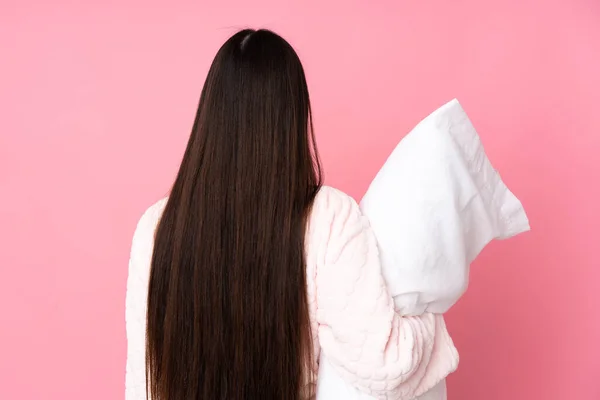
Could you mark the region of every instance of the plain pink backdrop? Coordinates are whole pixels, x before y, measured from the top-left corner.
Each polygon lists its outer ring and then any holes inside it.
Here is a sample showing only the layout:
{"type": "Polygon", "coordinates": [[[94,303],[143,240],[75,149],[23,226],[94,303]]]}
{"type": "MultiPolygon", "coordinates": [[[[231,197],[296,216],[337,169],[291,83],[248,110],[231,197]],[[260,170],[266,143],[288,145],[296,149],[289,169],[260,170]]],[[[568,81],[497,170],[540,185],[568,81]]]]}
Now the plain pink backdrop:
{"type": "Polygon", "coordinates": [[[600,263],[598,253],[600,170],[600,4],[599,0],[425,1],[175,1],[170,4],[136,1],[0,1],[0,400],[104,400],[124,397],[125,336],[124,305],[129,246],[135,223],[145,208],[167,192],[184,149],[207,68],[220,44],[239,27],[271,27],[294,44],[306,66],[312,98],[317,133],[328,182],[360,198],[372,177],[399,139],[425,115],[451,98],[458,97],[475,124],[494,164],[527,208],[534,231],[516,239],[491,245],[474,265],[469,293],[448,315],[449,326],[462,355],[459,371],[449,379],[450,400],[600,400],[600,263]]]}

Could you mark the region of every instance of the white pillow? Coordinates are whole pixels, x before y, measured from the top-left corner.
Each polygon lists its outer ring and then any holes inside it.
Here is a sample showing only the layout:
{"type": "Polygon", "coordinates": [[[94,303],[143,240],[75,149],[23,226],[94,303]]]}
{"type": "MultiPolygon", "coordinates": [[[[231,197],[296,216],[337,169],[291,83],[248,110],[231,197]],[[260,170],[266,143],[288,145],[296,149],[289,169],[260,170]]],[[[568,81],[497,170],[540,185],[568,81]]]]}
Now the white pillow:
{"type": "Polygon", "coordinates": [[[417,125],[397,146],[374,179],[360,204],[362,211],[369,219],[379,244],[384,276],[398,311],[405,315],[417,315],[425,312],[444,313],[456,302],[466,289],[468,283],[469,265],[491,240],[508,238],[529,229],[528,219],[520,202],[506,186],[488,159],[475,129],[458,101],[454,99],[431,114],[417,125]]]}
{"type": "MultiPolygon", "coordinates": [[[[487,158],[478,135],[458,101],[453,100],[434,112],[421,122],[400,142],[374,179],[360,205],[363,212],[369,219],[378,241],[384,275],[398,312],[404,315],[418,315],[424,312],[444,313],[456,302],[466,289],[468,283],[469,265],[491,240],[508,238],[529,229],[529,222],[520,201],[511,193],[487,158]]],[[[360,393],[341,379],[324,354],[321,354],[318,379],[317,400],[369,400],[374,398],[360,393]]],[[[416,400],[446,400],[445,380],[416,400]]]]}

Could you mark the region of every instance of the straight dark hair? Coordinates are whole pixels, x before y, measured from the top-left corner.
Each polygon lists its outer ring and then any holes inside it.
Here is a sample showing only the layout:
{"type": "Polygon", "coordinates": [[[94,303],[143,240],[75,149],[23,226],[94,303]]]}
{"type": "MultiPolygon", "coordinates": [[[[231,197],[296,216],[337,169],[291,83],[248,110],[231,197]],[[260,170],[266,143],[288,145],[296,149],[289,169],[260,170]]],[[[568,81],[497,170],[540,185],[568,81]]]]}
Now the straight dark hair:
{"type": "Polygon", "coordinates": [[[219,50],[209,71],[201,96],[190,139],[155,236],[148,296],[146,346],[147,395],[154,400],[246,400],[251,399],[294,400],[312,396],[313,354],[306,289],[305,235],[311,206],[321,186],[321,170],[314,139],[308,89],[301,62],[292,47],[281,37],[267,30],[243,30],[231,37],[219,50]]]}

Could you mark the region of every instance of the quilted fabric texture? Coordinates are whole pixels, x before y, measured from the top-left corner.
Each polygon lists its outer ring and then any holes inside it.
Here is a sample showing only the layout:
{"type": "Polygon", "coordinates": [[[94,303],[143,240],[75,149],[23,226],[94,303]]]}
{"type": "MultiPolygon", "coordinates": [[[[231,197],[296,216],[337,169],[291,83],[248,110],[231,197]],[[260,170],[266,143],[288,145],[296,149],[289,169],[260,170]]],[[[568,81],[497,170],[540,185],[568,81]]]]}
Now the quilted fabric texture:
{"type": "MultiPolygon", "coordinates": [[[[319,359],[321,351],[326,355],[329,363],[346,382],[375,398],[410,400],[432,388],[457,368],[458,354],[441,316],[427,313],[420,316],[402,317],[394,311],[394,304],[384,282],[375,237],[366,218],[362,216],[356,201],[335,189],[324,187],[315,201],[307,233],[307,269],[311,324],[315,348],[315,360],[319,359]]],[[[126,373],[126,400],[145,400],[144,342],[146,299],[154,230],[165,204],[164,199],[150,208],[141,219],[134,235],[127,288],[126,315],[128,350],[126,373]]],[[[313,370],[315,376],[318,369],[316,362],[313,370]]]]}
{"type": "MultiPolygon", "coordinates": [[[[508,238],[529,229],[529,223],[521,203],[508,189],[488,159],[476,131],[458,101],[453,100],[431,114],[414,128],[396,147],[370,186],[360,205],[364,215],[368,217],[378,242],[382,262],[383,274],[394,301],[397,312],[403,315],[419,315],[425,312],[444,313],[456,302],[466,289],[468,283],[469,265],[491,240],[508,238]]],[[[322,356],[319,374],[319,400],[365,400],[373,398],[360,393],[337,376],[326,357],[322,356]]],[[[417,400],[445,400],[445,385],[442,381],[437,387],[421,396],[417,400]]]]}

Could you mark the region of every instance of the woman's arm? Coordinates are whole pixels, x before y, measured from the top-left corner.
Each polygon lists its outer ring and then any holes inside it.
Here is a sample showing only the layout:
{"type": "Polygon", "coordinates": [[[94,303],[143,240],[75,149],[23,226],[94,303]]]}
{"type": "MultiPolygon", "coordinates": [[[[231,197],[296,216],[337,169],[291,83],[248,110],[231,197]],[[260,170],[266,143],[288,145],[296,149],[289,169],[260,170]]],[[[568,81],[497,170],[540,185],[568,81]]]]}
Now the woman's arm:
{"type": "Polygon", "coordinates": [[[130,256],[126,298],[126,325],[127,347],[126,376],[126,387],[125,400],[146,400],[145,381],[145,328],[146,306],[147,281],[143,275],[143,269],[144,259],[143,254],[144,230],[146,229],[145,218],[141,218],[135,232],[130,256]]]}
{"type": "Polygon", "coordinates": [[[149,208],[140,219],[134,234],[130,255],[126,299],[126,326],[127,348],[125,400],[146,400],[145,336],[146,326],[147,292],[155,229],[166,203],[165,198],[149,208]]]}
{"type": "Polygon", "coordinates": [[[458,362],[458,353],[448,333],[442,316],[427,313],[417,317],[402,317],[394,311],[394,303],[386,288],[382,275],[376,240],[365,217],[361,213],[355,201],[340,192],[331,190],[325,203],[328,210],[334,214],[326,236],[328,240],[319,262],[317,273],[317,320],[319,324],[319,340],[322,350],[341,376],[365,393],[383,399],[412,399],[427,391],[456,369],[458,362]]]}
{"type": "Polygon", "coordinates": [[[126,325],[127,347],[126,376],[126,387],[125,400],[146,400],[145,383],[145,313],[142,296],[143,292],[140,283],[139,285],[140,278],[136,276],[136,262],[130,259],[129,266],[129,274],[127,286],[126,305],[126,325]]]}

